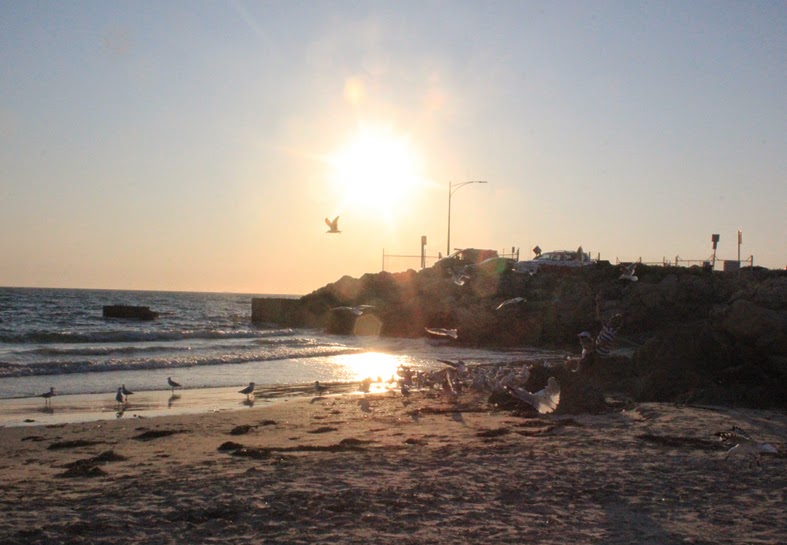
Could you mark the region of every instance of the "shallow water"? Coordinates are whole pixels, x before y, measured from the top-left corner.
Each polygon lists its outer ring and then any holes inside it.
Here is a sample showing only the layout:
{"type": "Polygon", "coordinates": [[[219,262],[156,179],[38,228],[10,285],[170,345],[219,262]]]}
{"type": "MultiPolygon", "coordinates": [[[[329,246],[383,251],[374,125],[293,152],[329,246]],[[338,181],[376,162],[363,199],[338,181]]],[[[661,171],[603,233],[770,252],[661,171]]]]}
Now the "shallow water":
{"type": "Polygon", "coordinates": [[[105,394],[112,400],[121,383],[133,391],[167,391],[167,376],[182,384],[184,389],[243,387],[251,381],[259,385],[301,384],[358,381],[368,376],[390,378],[401,364],[418,369],[442,368],[437,359],[464,359],[469,365],[522,361],[564,360],[567,353],[522,347],[508,350],[467,349],[444,340],[378,338],[328,335],[318,330],[263,327],[251,322],[251,299],[265,295],[130,291],[0,288],[0,399],[35,397],[55,386],[57,394],[105,394]],[[113,304],[142,305],[162,314],[151,322],[102,318],[102,307],[113,304]]]}

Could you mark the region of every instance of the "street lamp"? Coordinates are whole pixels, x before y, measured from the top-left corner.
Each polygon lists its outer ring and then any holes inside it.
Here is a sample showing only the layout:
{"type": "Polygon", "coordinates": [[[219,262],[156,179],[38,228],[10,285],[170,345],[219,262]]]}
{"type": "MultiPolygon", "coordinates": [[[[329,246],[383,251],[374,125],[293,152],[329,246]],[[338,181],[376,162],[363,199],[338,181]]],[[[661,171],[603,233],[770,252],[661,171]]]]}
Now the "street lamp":
{"type": "Polygon", "coordinates": [[[448,220],[447,243],[447,255],[451,254],[450,245],[451,221],[451,199],[453,194],[460,188],[466,185],[476,183],[481,183],[485,184],[487,181],[477,181],[469,181],[463,182],[456,184],[449,182],[448,210],[448,220]]]}

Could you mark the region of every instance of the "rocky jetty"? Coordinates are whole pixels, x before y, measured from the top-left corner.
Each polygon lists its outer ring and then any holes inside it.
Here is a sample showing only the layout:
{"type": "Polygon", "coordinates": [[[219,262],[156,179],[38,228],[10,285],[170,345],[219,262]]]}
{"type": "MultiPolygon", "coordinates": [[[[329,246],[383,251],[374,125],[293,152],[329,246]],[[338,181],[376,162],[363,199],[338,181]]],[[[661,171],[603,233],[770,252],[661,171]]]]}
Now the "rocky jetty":
{"type": "Polygon", "coordinates": [[[749,268],[734,272],[714,272],[700,268],[637,266],[638,282],[620,280],[621,269],[607,263],[571,270],[543,270],[534,275],[513,274],[477,276],[460,285],[434,269],[396,273],[367,274],[358,279],[346,276],[301,298],[284,304],[253,302],[253,320],[325,328],[330,333],[414,337],[423,336],[425,327],[458,329],[458,344],[488,347],[522,345],[569,348],[578,352],[577,334],[585,329],[596,335],[604,321],[617,312],[624,316],[619,346],[630,347],[629,359],[612,358],[590,371],[592,381],[608,390],[614,387],[638,400],[736,404],[755,407],[787,406],[787,271],[749,268]],[[339,306],[373,306],[361,315],[330,310],[339,306]],[[499,303],[514,297],[524,297],[526,302],[497,309],[499,303]]]}

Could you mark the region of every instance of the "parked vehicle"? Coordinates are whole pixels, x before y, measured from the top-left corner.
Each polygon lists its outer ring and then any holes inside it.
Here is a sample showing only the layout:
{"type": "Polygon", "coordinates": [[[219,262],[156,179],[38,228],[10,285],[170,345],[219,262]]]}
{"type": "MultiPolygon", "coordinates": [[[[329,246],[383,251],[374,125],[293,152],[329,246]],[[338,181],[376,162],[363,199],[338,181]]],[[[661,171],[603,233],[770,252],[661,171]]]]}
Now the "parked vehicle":
{"type": "Polygon", "coordinates": [[[459,250],[446,257],[438,260],[433,267],[447,274],[454,274],[463,270],[466,266],[480,263],[486,259],[498,257],[498,252],[494,250],[468,248],[459,250]]]}
{"type": "Polygon", "coordinates": [[[515,259],[504,257],[493,257],[476,264],[468,265],[465,267],[463,273],[472,277],[479,275],[499,275],[514,271],[514,267],[517,262],[515,259]]]}
{"type": "Polygon", "coordinates": [[[588,253],[577,251],[555,251],[543,253],[532,260],[526,261],[520,261],[515,264],[514,271],[518,273],[527,273],[532,274],[545,267],[568,268],[576,268],[595,264],[588,253]]]}

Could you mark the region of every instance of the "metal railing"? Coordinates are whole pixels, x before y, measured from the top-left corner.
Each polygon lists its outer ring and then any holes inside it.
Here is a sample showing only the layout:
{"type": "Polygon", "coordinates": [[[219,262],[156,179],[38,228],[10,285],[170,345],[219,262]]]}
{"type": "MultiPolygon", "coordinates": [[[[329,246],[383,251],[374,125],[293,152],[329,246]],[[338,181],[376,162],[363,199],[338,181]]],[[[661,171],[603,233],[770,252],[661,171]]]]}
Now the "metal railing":
{"type": "Polygon", "coordinates": [[[653,266],[670,266],[672,263],[664,257],[661,262],[647,262],[643,261],[641,256],[636,259],[631,261],[620,260],[620,259],[616,257],[616,264],[625,264],[627,265],[636,262],[644,265],[653,266]]]}
{"type": "MultiPolygon", "coordinates": [[[[444,256],[439,253],[435,255],[426,255],[390,254],[382,250],[382,271],[386,271],[386,266],[393,271],[402,271],[410,269],[416,270],[432,266],[439,259],[444,256]],[[391,266],[391,260],[403,264],[399,267],[391,266]]],[[[708,268],[715,264],[714,271],[719,269],[718,264],[738,260],[725,260],[716,256],[715,261],[712,256],[706,259],[685,259],[675,255],[674,262],[664,257],[661,262],[655,261],[647,262],[642,260],[641,255],[632,261],[622,260],[616,257],[615,264],[629,264],[635,262],[649,266],[660,266],[667,267],[673,265],[687,267],[696,266],[708,268]]],[[[740,267],[754,267],[754,258],[751,254],[749,257],[738,262],[740,267]]],[[[505,253],[500,252],[499,256],[519,260],[519,252],[505,253]]],[[[601,257],[599,253],[598,260],[601,257]]]]}
{"type": "Polygon", "coordinates": [[[717,256],[711,255],[709,258],[701,260],[693,259],[684,259],[677,256],[675,258],[675,266],[684,266],[689,267],[694,265],[709,268],[713,267],[716,271],[716,264],[719,263],[723,264],[726,262],[737,262],[739,267],[743,267],[745,263],[748,267],[753,267],[754,258],[752,254],[748,258],[739,260],[728,260],[722,259],[717,256]]]}

